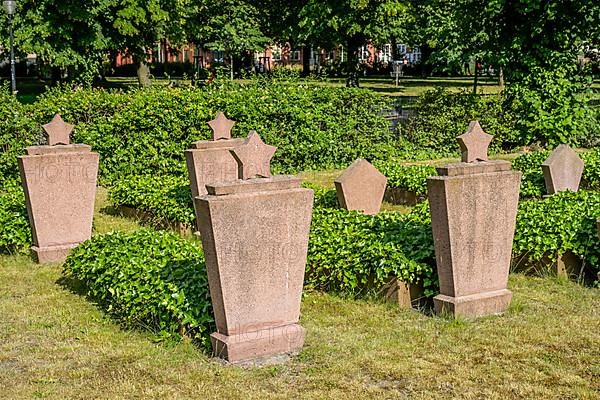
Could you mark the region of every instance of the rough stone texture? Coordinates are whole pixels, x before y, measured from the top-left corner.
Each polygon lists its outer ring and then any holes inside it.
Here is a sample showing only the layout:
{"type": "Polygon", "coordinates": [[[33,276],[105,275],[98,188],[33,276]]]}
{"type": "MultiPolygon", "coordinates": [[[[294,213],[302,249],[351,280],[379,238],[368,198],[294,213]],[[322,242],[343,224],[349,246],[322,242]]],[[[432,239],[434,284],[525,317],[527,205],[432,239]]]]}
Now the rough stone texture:
{"type": "Polygon", "coordinates": [[[584,168],[584,163],[574,150],[566,145],[559,145],[542,165],[543,172],[546,186],[547,193],[550,195],[563,191],[570,190],[575,192],[578,191],[584,168]]]}
{"type": "Polygon", "coordinates": [[[99,154],[91,152],[91,147],[84,145],[58,145],[56,146],[34,146],[26,149],[26,155],[18,158],[21,175],[33,238],[32,252],[39,263],[63,261],[73,247],[91,237],[99,158],[99,154]]]}
{"type": "Polygon", "coordinates": [[[249,135],[242,145],[233,149],[232,152],[238,162],[239,168],[239,179],[249,179],[257,176],[266,178],[271,176],[270,167],[271,160],[277,149],[275,146],[266,145],[255,131],[251,131],[249,135]]]}
{"type": "Polygon", "coordinates": [[[206,259],[209,283],[217,330],[212,336],[213,348],[216,355],[234,363],[244,362],[285,353],[296,353],[303,347],[304,331],[298,324],[312,210],[313,194],[312,190],[300,188],[300,180],[290,177],[275,177],[208,185],[209,195],[200,196],[195,199],[201,237],[206,259]]]}
{"type": "Polygon", "coordinates": [[[369,215],[373,215],[378,213],[380,209],[386,189],[387,178],[366,160],[358,159],[335,180],[335,184],[338,201],[341,207],[350,210],[357,210],[369,215]]]}
{"type": "Polygon", "coordinates": [[[231,152],[232,149],[242,144],[245,139],[231,139],[212,142],[197,142],[193,144],[193,148],[185,151],[188,174],[190,181],[190,186],[193,197],[206,194],[207,192],[205,185],[211,183],[217,183],[237,180],[238,176],[238,164],[231,152]]]}
{"type": "Polygon", "coordinates": [[[394,276],[379,292],[383,294],[385,299],[390,302],[398,305],[399,308],[409,309],[420,304],[421,300],[425,300],[423,286],[421,285],[403,282],[394,276]]]}
{"type": "Polygon", "coordinates": [[[444,171],[455,171],[444,176],[432,177],[428,179],[428,188],[437,265],[441,294],[434,298],[436,312],[472,317],[502,313],[510,303],[511,292],[506,289],[512,250],[520,183],[521,173],[510,170],[510,162],[482,162],[448,168],[444,171]],[[453,173],[462,170],[462,175],[453,173]]]}
{"type": "Polygon", "coordinates": [[[494,137],[484,132],[478,121],[472,121],[468,127],[467,132],[457,138],[461,149],[461,161],[467,163],[478,161],[488,161],[488,147],[494,137]]]}
{"type": "Polygon", "coordinates": [[[225,139],[231,139],[231,131],[234,125],[235,125],[235,121],[229,119],[225,116],[223,112],[218,112],[214,120],[209,121],[208,124],[213,131],[213,141],[225,139]]]}
{"type": "Polygon", "coordinates": [[[51,122],[42,126],[47,138],[48,145],[53,146],[59,144],[67,145],[70,144],[70,135],[74,128],[74,126],[70,124],[65,123],[61,118],[60,114],[56,114],[51,122]]]}

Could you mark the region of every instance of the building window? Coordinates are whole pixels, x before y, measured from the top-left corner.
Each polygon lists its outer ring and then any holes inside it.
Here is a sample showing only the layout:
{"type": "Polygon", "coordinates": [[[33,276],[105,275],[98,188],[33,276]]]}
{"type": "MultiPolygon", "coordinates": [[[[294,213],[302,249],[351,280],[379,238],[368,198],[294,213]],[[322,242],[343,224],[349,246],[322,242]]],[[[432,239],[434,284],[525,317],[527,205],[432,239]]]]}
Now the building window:
{"type": "Polygon", "coordinates": [[[278,47],[274,47],[271,49],[272,59],[275,61],[280,61],[281,59],[281,49],[278,47]]]}
{"type": "Polygon", "coordinates": [[[291,52],[291,60],[294,61],[299,61],[300,59],[300,52],[299,50],[295,50],[291,52]]]}

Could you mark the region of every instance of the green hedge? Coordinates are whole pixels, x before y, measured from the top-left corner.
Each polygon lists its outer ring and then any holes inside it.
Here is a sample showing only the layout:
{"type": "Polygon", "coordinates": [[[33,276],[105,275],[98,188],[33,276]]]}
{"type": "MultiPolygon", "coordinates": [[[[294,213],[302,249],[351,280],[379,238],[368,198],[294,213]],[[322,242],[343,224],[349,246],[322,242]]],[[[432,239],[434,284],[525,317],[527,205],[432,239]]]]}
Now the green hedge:
{"type": "Polygon", "coordinates": [[[527,254],[532,261],[541,261],[545,254],[557,255],[570,251],[582,258],[589,267],[600,271],[600,240],[597,233],[596,220],[600,218],[600,192],[580,191],[576,193],[570,192],[563,192],[540,201],[522,201],[519,206],[514,244],[514,256],[527,254]]]}
{"type": "Polygon", "coordinates": [[[305,284],[316,289],[339,292],[352,295],[362,294],[370,289],[377,289],[389,281],[390,276],[395,276],[406,282],[423,284],[426,296],[434,295],[437,288],[437,279],[434,271],[435,261],[430,221],[421,208],[408,215],[383,212],[373,217],[341,209],[315,208],[313,215],[309,245],[305,284]]]}
{"type": "Polygon", "coordinates": [[[427,196],[427,178],[438,174],[434,166],[428,165],[402,165],[396,160],[389,161],[379,161],[374,163],[374,166],[388,178],[387,186],[391,188],[399,188],[413,192],[418,195],[427,196]]]}
{"type": "Polygon", "coordinates": [[[143,175],[137,176],[133,175],[114,181],[109,190],[109,201],[116,206],[128,206],[149,213],[158,226],[165,221],[181,222],[190,227],[194,226],[195,217],[189,180],[185,178],[176,176],[157,176],[143,175]]]}
{"type": "Polygon", "coordinates": [[[142,229],[130,234],[114,233],[97,236],[75,248],[68,257],[63,268],[63,275],[74,284],[81,284],[86,289],[86,294],[127,327],[140,327],[149,328],[170,335],[184,335],[208,345],[208,335],[213,331],[213,317],[203,254],[199,246],[172,233],[142,229]]]}
{"type": "Polygon", "coordinates": [[[0,189],[0,253],[13,253],[24,249],[31,244],[32,240],[31,233],[23,191],[21,187],[13,184],[6,184],[3,189],[0,189]]]}
{"type": "Polygon", "coordinates": [[[369,90],[323,87],[304,81],[289,82],[253,80],[247,83],[216,84],[205,88],[182,87],[178,88],[157,87],[123,92],[98,89],[80,89],[58,88],[47,91],[33,105],[17,106],[13,112],[12,103],[0,106],[0,114],[10,111],[10,115],[0,120],[0,147],[9,146],[15,150],[7,159],[5,170],[17,177],[14,156],[23,152],[23,147],[36,143],[41,133],[41,124],[48,122],[56,112],[60,112],[65,120],[76,125],[74,141],[91,145],[101,155],[100,174],[103,183],[109,183],[119,177],[131,175],[185,175],[184,151],[195,141],[211,137],[207,123],[219,109],[238,122],[232,131],[235,137],[245,137],[251,129],[258,130],[265,142],[279,147],[273,161],[273,170],[283,172],[329,169],[348,165],[357,158],[380,159],[399,156],[411,159],[431,156],[432,152],[420,152],[411,144],[397,140],[382,113],[390,104],[388,99],[369,90]]]}

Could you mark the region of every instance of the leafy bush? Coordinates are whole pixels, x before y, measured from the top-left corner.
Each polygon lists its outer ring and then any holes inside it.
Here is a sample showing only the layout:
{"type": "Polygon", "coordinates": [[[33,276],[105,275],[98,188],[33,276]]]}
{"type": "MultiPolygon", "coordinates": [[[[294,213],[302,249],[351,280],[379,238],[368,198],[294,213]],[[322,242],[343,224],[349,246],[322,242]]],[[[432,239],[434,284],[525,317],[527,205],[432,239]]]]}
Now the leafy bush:
{"type": "Polygon", "coordinates": [[[548,157],[550,153],[549,151],[540,151],[522,154],[512,161],[512,165],[513,169],[521,171],[523,174],[521,183],[520,196],[522,198],[527,198],[534,197],[538,198],[546,194],[545,183],[542,171],[541,165],[548,157]]]}
{"type": "Polygon", "coordinates": [[[81,283],[85,288],[87,295],[94,299],[98,304],[126,326],[151,328],[168,335],[181,334],[208,344],[207,337],[212,330],[213,317],[203,254],[198,246],[171,233],[143,229],[131,234],[113,233],[95,237],[74,249],[64,263],[63,274],[67,279],[81,283]]]}
{"type": "Polygon", "coordinates": [[[17,165],[17,156],[23,154],[23,149],[28,146],[32,145],[41,138],[38,131],[36,131],[35,126],[27,116],[26,107],[20,104],[15,97],[10,95],[10,90],[6,87],[0,86],[0,187],[12,183],[19,181],[19,171],[17,165]]]}
{"type": "Polygon", "coordinates": [[[16,185],[11,184],[4,187],[0,192],[0,253],[11,253],[24,249],[31,244],[32,240],[25,200],[22,188],[16,185]]]}
{"type": "Polygon", "coordinates": [[[116,206],[129,206],[153,215],[155,224],[159,225],[163,222],[180,222],[193,227],[195,218],[191,192],[188,179],[176,176],[164,176],[136,175],[125,177],[115,181],[109,189],[109,200],[116,206]]]}
{"type": "MultiPolygon", "coordinates": [[[[385,158],[399,154],[413,156],[412,146],[398,142],[389,128],[389,123],[380,112],[390,105],[385,97],[363,89],[324,88],[307,81],[288,82],[275,79],[256,79],[248,83],[218,83],[201,89],[190,87],[173,88],[159,87],[132,90],[127,92],[92,89],[70,89],[66,87],[50,90],[44,94],[32,105],[23,107],[29,125],[25,131],[29,137],[38,137],[41,130],[40,125],[49,121],[55,113],[60,112],[65,120],[76,125],[75,141],[90,144],[101,155],[100,174],[103,182],[108,183],[119,177],[135,174],[185,175],[184,151],[193,141],[210,138],[210,130],[206,123],[219,109],[238,122],[233,132],[236,137],[245,137],[250,129],[256,129],[266,142],[279,147],[272,165],[279,172],[335,168],[347,165],[359,157],[368,159],[385,158]]],[[[7,143],[18,142],[18,133],[12,129],[5,134],[7,143]]],[[[2,119],[0,129],[8,129],[2,119]]],[[[23,145],[19,144],[16,151],[21,152],[23,145]]]]}
{"type": "Polygon", "coordinates": [[[494,151],[504,148],[510,148],[516,143],[520,143],[514,125],[514,117],[509,110],[504,109],[502,98],[498,95],[488,95],[484,96],[474,95],[465,91],[460,93],[452,93],[443,87],[439,87],[426,92],[418,98],[415,104],[416,116],[409,120],[406,131],[406,139],[420,147],[442,150],[455,149],[454,153],[458,154],[459,148],[456,141],[456,137],[464,133],[470,121],[478,120],[485,131],[490,134],[496,136],[490,148],[494,151]]]}
{"type": "Polygon", "coordinates": [[[317,185],[306,182],[303,182],[302,187],[308,188],[314,190],[314,208],[337,208],[338,206],[337,194],[335,189],[327,189],[317,185]]]}
{"type": "Polygon", "coordinates": [[[427,195],[427,178],[431,176],[437,176],[437,172],[434,166],[428,165],[400,165],[397,161],[393,160],[394,161],[385,161],[375,162],[374,165],[377,169],[387,177],[387,186],[393,188],[401,188],[415,193],[418,195],[427,195]]]}
{"type": "Polygon", "coordinates": [[[600,192],[580,191],[576,193],[570,192],[562,192],[541,201],[524,201],[520,203],[513,249],[515,255],[527,254],[531,260],[540,261],[546,253],[554,255],[570,251],[582,258],[588,266],[600,271],[600,240],[597,233],[596,220],[600,218],[600,192]]]}
{"type": "Polygon", "coordinates": [[[309,245],[305,284],[316,289],[340,292],[357,295],[371,288],[377,288],[386,283],[392,275],[406,282],[423,284],[427,295],[433,295],[437,284],[434,274],[434,266],[433,243],[430,222],[417,212],[407,216],[396,213],[381,213],[375,216],[369,216],[340,209],[315,208],[313,215],[309,245]]]}

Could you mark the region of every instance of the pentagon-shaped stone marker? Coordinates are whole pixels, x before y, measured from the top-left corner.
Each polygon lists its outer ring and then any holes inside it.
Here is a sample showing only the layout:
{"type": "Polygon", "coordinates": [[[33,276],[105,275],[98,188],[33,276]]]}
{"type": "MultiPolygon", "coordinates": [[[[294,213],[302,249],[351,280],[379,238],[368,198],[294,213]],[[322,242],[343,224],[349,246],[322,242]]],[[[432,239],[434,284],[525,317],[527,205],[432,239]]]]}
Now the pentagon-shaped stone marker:
{"type": "Polygon", "coordinates": [[[584,168],[584,163],[575,151],[567,145],[559,145],[549,157],[542,163],[542,167],[547,193],[550,195],[563,191],[569,190],[574,192],[578,191],[584,168]]]}
{"type": "Polygon", "coordinates": [[[363,159],[358,159],[335,180],[335,184],[338,201],[341,207],[350,210],[357,210],[369,215],[377,214],[380,210],[385,192],[387,182],[387,178],[370,163],[363,159]]]}

